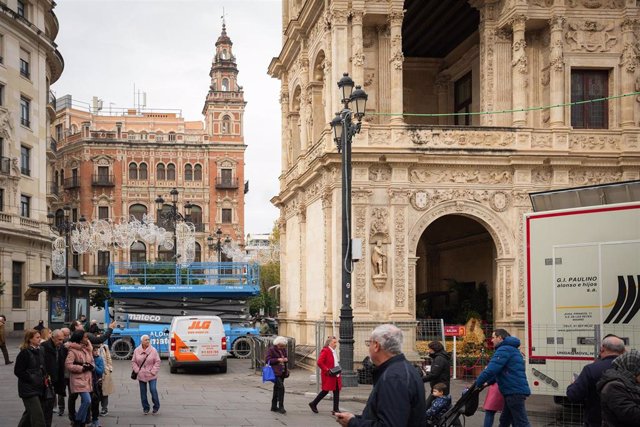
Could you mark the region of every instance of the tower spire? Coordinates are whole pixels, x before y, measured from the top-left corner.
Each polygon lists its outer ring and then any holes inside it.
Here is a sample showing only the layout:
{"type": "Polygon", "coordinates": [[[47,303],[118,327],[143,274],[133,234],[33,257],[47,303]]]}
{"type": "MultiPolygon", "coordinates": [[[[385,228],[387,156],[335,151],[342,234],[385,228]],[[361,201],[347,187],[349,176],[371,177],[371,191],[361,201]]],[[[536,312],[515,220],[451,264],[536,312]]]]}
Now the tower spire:
{"type": "Polygon", "coordinates": [[[222,21],[222,35],[226,35],[226,17],[224,7],[223,8],[223,12],[221,17],[222,21]]]}

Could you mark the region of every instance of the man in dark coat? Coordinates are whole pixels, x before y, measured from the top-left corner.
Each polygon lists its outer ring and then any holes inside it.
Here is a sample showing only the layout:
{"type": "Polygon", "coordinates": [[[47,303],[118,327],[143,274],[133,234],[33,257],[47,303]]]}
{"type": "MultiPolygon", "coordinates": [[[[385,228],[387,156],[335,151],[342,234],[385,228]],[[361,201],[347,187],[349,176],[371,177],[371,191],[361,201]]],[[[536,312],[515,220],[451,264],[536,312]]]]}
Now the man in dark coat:
{"type": "MultiPolygon", "coordinates": [[[[422,378],[425,383],[429,381],[432,390],[435,385],[439,383],[446,385],[445,396],[449,395],[450,385],[450,357],[441,342],[437,341],[433,341],[428,344],[429,352],[429,356],[432,360],[430,367],[430,369],[422,378]]],[[[427,408],[429,408],[434,398],[432,392],[430,392],[426,404],[427,408]]]]}
{"type": "Polygon", "coordinates": [[[612,368],[604,372],[596,387],[600,394],[602,422],[602,427],[636,427],[640,425],[640,352],[633,349],[617,357],[612,363],[612,368]]]}
{"type": "Polygon", "coordinates": [[[524,360],[520,351],[520,339],[512,336],[504,329],[496,329],[492,335],[492,341],[496,349],[488,365],[476,380],[475,385],[480,387],[487,383],[497,382],[500,391],[504,398],[505,404],[500,418],[499,425],[513,425],[513,427],[530,427],[525,406],[525,400],[530,395],[530,391],[526,376],[524,360]]]}
{"type": "Polygon", "coordinates": [[[56,390],[57,396],[58,412],[58,416],[64,416],[65,405],[66,389],[68,386],[68,374],[64,368],[64,362],[66,358],[67,352],[67,348],[63,345],[69,340],[71,331],[70,329],[65,327],[60,330],[63,334],[63,343],[58,350],[59,354],[59,358],[62,362],[63,365],[61,373],[61,388],[56,390]]]}
{"type": "MultiPolygon", "coordinates": [[[[60,330],[56,329],[52,333],[50,338],[40,345],[44,352],[44,360],[45,370],[50,379],[51,385],[54,388],[55,394],[63,394],[65,386],[64,375],[64,361],[59,351],[64,338],[64,333],[60,330]]],[[[55,396],[44,400],[43,408],[46,426],[51,427],[52,423],[53,410],[55,405],[55,396]]]]}
{"type": "Polygon", "coordinates": [[[336,412],[337,422],[344,427],[357,427],[377,425],[405,427],[424,427],[426,423],[426,411],[424,387],[422,380],[418,372],[406,359],[401,351],[403,338],[403,332],[394,325],[386,324],[378,327],[373,331],[367,343],[371,359],[376,367],[373,374],[374,385],[362,414],[358,416],[345,412],[336,412]]]}
{"type": "Polygon", "coordinates": [[[584,414],[583,418],[585,427],[599,427],[602,425],[601,412],[601,407],[599,395],[596,389],[596,385],[605,371],[611,367],[613,360],[623,353],[625,349],[623,340],[614,335],[609,335],[604,338],[601,345],[599,358],[592,363],[585,366],[574,382],[567,387],[567,396],[570,401],[583,404],[584,414]]]}

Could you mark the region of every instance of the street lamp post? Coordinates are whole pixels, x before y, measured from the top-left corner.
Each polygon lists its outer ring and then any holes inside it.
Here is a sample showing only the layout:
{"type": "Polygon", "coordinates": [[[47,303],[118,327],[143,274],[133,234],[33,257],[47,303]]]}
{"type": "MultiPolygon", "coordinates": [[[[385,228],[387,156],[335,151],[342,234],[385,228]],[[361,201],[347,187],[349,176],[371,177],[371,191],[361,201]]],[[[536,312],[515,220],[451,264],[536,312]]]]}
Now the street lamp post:
{"type": "MultiPolygon", "coordinates": [[[[70,317],[70,300],[69,277],[69,263],[68,263],[70,248],[70,244],[69,239],[71,231],[76,227],[76,223],[70,221],[70,217],[71,207],[67,205],[63,206],[64,216],[62,221],[58,223],[54,223],[55,215],[51,212],[47,213],[47,218],[49,226],[52,230],[58,233],[60,237],[64,236],[65,240],[65,318],[65,323],[69,324],[71,320],[70,317]]],[[[78,222],[86,222],[86,218],[82,215],[78,222]]]]}
{"type": "Polygon", "coordinates": [[[364,115],[368,96],[364,90],[359,86],[354,87],[354,82],[346,72],[338,83],[343,106],[342,112],[337,113],[331,123],[334,133],[334,139],[338,150],[342,155],[342,305],[340,311],[340,359],[343,370],[342,374],[344,387],[354,387],[358,385],[357,378],[353,368],[354,343],[353,318],[351,299],[352,248],[351,233],[351,179],[352,169],[351,165],[352,145],[352,139],[361,130],[361,120],[364,115]],[[355,104],[355,111],[349,108],[351,103],[355,104]],[[353,122],[354,114],[357,122],[353,122]]]}
{"type": "Polygon", "coordinates": [[[170,191],[171,201],[171,210],[167,212],[163,211],[165,201],[162,196],[158,196],[155,200],[157,211],[158,219],[157,221],[159,225],[162,220],[166,224],[171,225],[173,229],[174,259],[177,263],[178,254],[177,253],[177,235],[176,224],[179,222],[189,222],[191,211],[193,205],[188,200],[184,206],[184,215],[178,212],[177,205],[179,192],[175,187],[170,191]]]}
{"type": "MultiPolygon", "coordinates": [[[[223,241],[221,237],[223,233],[220,227],[218,227],[215,233],[217,237],[214,240],[213,236],[209,235],[207,239],[207,244],[210,250],[215,250],[217,253],[217,261],[219,264],[222,260],[223,241]]],[[[228,244],[232,241],[228,235],[224,240],[224,244],[228,244]]]]}

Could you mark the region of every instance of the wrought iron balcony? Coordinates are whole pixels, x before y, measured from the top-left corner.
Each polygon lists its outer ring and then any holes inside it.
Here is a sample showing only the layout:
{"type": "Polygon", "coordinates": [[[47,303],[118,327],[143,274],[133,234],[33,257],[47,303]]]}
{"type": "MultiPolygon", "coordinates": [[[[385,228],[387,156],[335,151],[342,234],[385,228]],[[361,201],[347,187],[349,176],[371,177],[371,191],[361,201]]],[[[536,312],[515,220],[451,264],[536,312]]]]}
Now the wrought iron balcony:
{"type": "Polygon", "coordinates": [[[72,177],[70,178],[66,178],[64,181],[64,188],[65,190],[79,188],[80,186],[80,178],[78,177],[72,177]]]}
{"type": "Polygon", "coordinates": [[[216,189],[237,189],[238,187],[238,178],[228,178],[216,177],[216,183],[215,185],[216,189]]]}
{"type": "Polygon", "coordinates": [[[92,185],[95,186],[99,186],[108,187],[115,186],[114,177],[113,175],[94,175],[96,174],[92,175],[92,185]]]}
{"type": "Polygon", "coordinates": [[[1,158],[0,156],[0,173],[8,175],[10,175],[11,163],[11,158],[6,157],[2,156],[1,158]]]}
{"type": "Polygon", "coordinates": [[[49,180],[48,185],[49,194],[52,195],[58,196],[59,194],[59,187],[57,183],[49,180]]]}

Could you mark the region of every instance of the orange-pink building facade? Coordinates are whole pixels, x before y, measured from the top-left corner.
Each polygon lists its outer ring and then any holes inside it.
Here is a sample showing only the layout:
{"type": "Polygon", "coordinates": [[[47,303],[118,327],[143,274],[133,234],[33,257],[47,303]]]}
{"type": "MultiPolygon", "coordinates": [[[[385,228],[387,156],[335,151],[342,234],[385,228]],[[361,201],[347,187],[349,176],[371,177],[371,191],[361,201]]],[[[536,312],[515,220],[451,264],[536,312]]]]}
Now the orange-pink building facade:
{"type": "MultiPolygon", "coordinates": [[[[243,89],[237,82],[238,71],[230,40],[223,25],[222,33],[218,39],[210,73],[211,82],[203,108],[204,121],[186,121],[178,111],[158,112],[135,109],[110,114],[73,107],[70,96],[59,99],[57,114],[50,133],[57,141],[57,155],[49,171],[51,183],[50,206],[55,215],[61,215],[64,204],[72,207],[72,219],[79,219],[82,214],[88,220],[109,218],[117,221],[134,216],[140,218],[144,212],[156,219],[156,198],[161,195],[167,206],[171,204],[170,191],[175,187],[179,192],[177,206],[178,212],[183,213],[186,202],[192,203],[190,221],[196,225],[196,260],[217,260],[217,252],[208,248],[207,236],[216,237],[218,226],[222,231],[222,236],[243,245],[245,195],[243,118],[245,105],[243,89]]],[[[90,276],[104,276],[108,264],[113,261],[172,260],[173,252],[137,241],[129,250],[114,250],[73,256],[74,267],[90,276]]]]}

